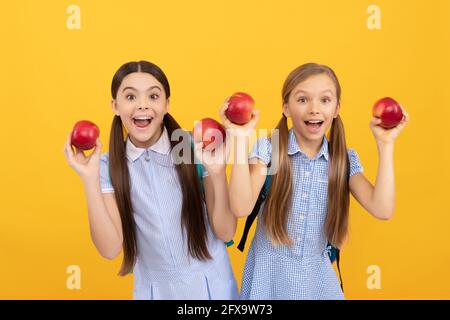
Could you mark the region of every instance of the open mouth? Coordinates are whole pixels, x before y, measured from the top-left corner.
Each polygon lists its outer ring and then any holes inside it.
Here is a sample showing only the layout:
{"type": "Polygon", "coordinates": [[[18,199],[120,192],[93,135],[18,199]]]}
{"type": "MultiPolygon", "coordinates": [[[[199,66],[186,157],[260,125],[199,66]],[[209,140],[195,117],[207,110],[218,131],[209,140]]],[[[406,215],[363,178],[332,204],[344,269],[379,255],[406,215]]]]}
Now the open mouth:
{"type": "Polygon", "coordinates": [[[148,127],[151,123],[153,119],[152,117],[148,116],[141,116],[139,117],[134,117],[133,120],[134,125],[139,128],[144,128],[148,127]]]}
{"type": "Polygon", "coordinates": [[[323,125],[324,121],[320,120],[307,120],[309,121],[304,121],[308,128],[312,129],[317,130],[323,125]]]}

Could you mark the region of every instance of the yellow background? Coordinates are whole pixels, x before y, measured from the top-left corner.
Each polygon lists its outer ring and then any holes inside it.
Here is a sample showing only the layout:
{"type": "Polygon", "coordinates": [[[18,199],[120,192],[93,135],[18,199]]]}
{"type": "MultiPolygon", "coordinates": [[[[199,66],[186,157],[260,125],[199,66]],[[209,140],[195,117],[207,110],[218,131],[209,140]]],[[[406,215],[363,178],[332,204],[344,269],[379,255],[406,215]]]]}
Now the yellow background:
{"type": "MultiPolygon", "coordinates": [[[[342,267],[346,298],[351,299],[413,299],[450,298],[450,252],[449,237],[450,209],[448,191],[450,153],[448,140],[450,51],[450,0],[418,1],[356,0],[286,1],[249,0],[141,1],[50,1],[4,1],[0,6],[0,29],[2,46],[0,64],[1,142],[0,187],[0,298],[47,299],[129,299],[132,295],[132,277],[117,277],[121,257],[111,262],[100,257],[90,240],[85,200],[80,179],[66,162],[62,151],[65,140],[74,123],[81,119],[89,119],[100,125],[102,142],[107,146],[112,113],[109,106],[111,78],[123,62],[142,59],[155,62],[166,72],[172,87],[171,112],[185,128],[191,129],[194,121],[206,116],[218,118],[217,111],[225,97],[236,91],[247,91],[253,96],[262,112],[259,128],[273,128],[281,115],[280,94],[283,81],[294,67],[312,61],[326,64],[335,69],[343,87],[342,116],[345,123],[348,145],[358,151],[367,176],[374,182],[377,168],[377,155],[375,142],[368,125],[373,101],[384,96],[394,96],[408,111],[412,120],[398,139],[395,158],[397,201],[394,219],[389,222],[377,222],[352,199],[350,239],[343,251],[342,267]],[[366,27],[367,7],[375,3],[381,8],[382,30],[370,30],[366,27]],[[69,290],[66,286],[66,267],[79,264],[81,271],[81,290],[69,290]],[[81,30],[70,30],[66,27],[67,7],[73,3],[81,8],[81,30]],[[381,269],[381,290],[368,290],[366,268],[377,264],[381,269]]],[[[229,251],[237,280],[240,285],[245,258],[234,246],[229,251]]],[[[235,241],[239,240],[244,221],[240,221],[235,241]]]]}

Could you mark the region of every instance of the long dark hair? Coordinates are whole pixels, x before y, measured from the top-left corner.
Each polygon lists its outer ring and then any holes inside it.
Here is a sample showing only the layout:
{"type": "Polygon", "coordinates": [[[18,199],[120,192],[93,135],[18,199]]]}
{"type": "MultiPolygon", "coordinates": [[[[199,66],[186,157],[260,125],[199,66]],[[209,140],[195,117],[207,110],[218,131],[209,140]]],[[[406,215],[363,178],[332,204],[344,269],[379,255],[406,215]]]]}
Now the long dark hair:
{"type": "MultiPolygon", "coordinates": [[[[340,247],[345,239],[348,230],[349,210],[349,164],[343,123],[338,115],[333,121],[329,135],[329,150],[330,160],[328,172],[328,202],[326,222],[324,227],[327,238],[334,246],[340,247]]],[[[276,128],[279,130],[279,135],[278,172],[274,175],[271,187],[265,205],[263,218],[266,231],[273,243],[289,245],[293,243],[287,233],[287,219],[292,200],[292,166],[287,152],[288,144],[288,134],[287,118],[283,115],[276,128]]],[[[297,68],[290,73],[285,81],[282,92],[282,104],[287,104],[292,91],[297,85],[311,76],[319,74],[327,74],[335,85],[338,104],[340,103],[341,89],[337,76],[331,68],[327,66],[313,63],[308,63],[297,68]]]]}
{"type": "MultiPolygon", "coordinates": [[[[114,116],[110,133],[109,156],[110,162],[109,166],[111,179],[115,193],[115,197],[121,217],[123,236],[123,249],[124,253],[123,262],[119,274],[123,276],[131,272],[135,264],[137,255],[136,228],[130,194],[130,178],[126,155],[126,142],[122,122],[120,116],[114,116]]],[[[192,152],[190,163],[181,163],[175,165],[183,197],[182,205],[181,226],[183,232],[187,231],[188,247],[189,254],[195,258],[202,260],[211,259],[207,245],[206,223],[203,209],[201,188],[194,162],[194,156],[192,152]]],[[[162,84],[167,100],[170,96],[170,87],[166,75],[157,65],[146,61],[139,61],[126,63],[119,68],[113,78],[111,88],[112,99],[116,99],[118,90],[124,78],[129,74],[136,72],[148,73],[157,79],[162,84]]],[[[176,129],[180,129],[180,124],[168,113],[164,116],[163,123],[167,130],[170,138],[176,129]]],[[[177,142],[171,140],[171,148],[174,148],[177,142]]]]}

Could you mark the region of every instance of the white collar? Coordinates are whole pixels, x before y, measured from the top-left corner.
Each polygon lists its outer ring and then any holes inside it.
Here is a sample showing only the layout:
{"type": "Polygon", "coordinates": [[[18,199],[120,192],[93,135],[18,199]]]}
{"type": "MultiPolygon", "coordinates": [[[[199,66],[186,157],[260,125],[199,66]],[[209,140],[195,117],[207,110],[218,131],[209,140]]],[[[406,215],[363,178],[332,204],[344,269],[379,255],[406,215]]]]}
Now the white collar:
{"type": "Polygon", "coordinates": [[[166,155],[170,152],[171,146],[166,127],[164,125],[163,131],[158,141],[148,148],[148,149],[136,147],[131,141],[129,137],[127,138],[126,145],[126,155],[130,161],[134,161],[140,157],[146,150],[150,150],[161,154],[166,155]]]}

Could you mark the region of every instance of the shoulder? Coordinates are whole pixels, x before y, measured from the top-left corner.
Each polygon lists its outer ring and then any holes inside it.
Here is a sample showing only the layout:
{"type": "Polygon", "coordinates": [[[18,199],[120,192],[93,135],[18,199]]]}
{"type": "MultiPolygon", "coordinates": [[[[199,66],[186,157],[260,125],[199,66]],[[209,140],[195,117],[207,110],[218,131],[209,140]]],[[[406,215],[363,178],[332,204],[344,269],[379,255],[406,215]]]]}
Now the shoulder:
{"type": "Polygon", "coordinates": [[[352,176],[357,173],[362,173],[364,170],[358,155],[356,151],[353,149],[347,149],[350,167],[350,176],[352,176]]]}
{"type": "Polygon", "coordinates": [[[258,158],[263,161],[266,165],[271,161],[272,147],[271,139],[267,137],[262,137],[264,138],[259,138],[255,143],[252,151],[249,158],[258,158]]]}
{"type": "Polygon", "coordinates": [[[272,149],[272,140],[268,137],[264,137],[260,138],[255,142],[254,149],[256,149],[262,151],[271,151],[272,149]]]}
{"type": "Polygon", "coordinates": [[[351,149],[347,149],[347,151],[349,159],[350,162],[355,161],[359,161],[359,157],[357,152],[355,151],[357,150],[351,149]]]}
{"type": "Polygon", "coordinates": [[[356,151],[357,150],[351,149],[347,149],[347,151],[349,158],[352,157],[358,157],[358,155],[356,151]]]}

